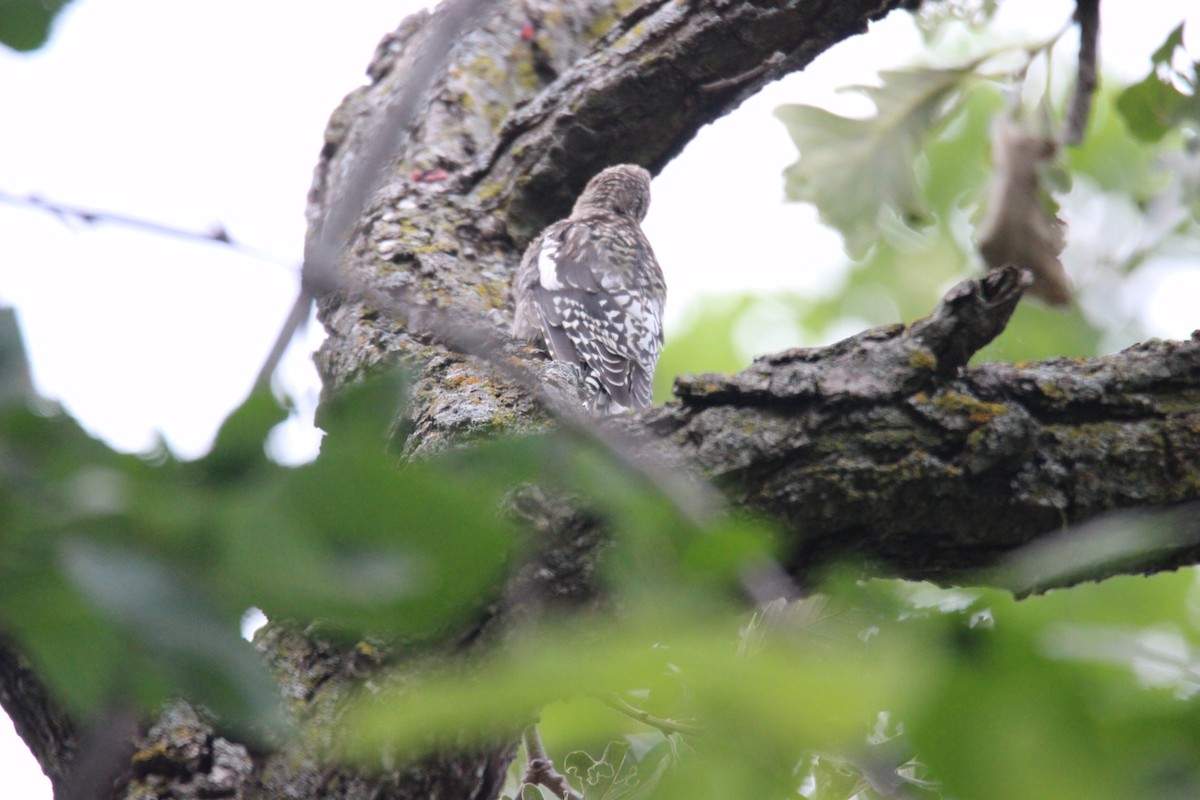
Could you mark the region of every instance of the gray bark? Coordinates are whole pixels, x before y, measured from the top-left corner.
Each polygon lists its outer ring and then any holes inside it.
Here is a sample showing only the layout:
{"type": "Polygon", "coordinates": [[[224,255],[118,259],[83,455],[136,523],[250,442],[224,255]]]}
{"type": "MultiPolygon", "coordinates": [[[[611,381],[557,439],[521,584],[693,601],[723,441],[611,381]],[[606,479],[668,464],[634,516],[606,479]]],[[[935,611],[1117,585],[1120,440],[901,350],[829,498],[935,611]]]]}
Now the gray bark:
{"type": "Polygon", "coordinates": [[[1018,292],[1001,272],[958,286],[929,318],[910,325],[873,329],[829,348],[794,350],[762,358],[736,376],[706,375],[677,378],[675,391],[682,401],[642,413],[640,421],[673,453],[720,487],[732,503],[782,522],[787,534],[786,569],[799,576],[836,558],[864,565],[873,574],[932,581],[990,583],[1024,591],[1131,571],[1155,571],[1197,563],[1200,549],[1200,395],[1200,334],[1185,342],[1152,341],[1111,356],[1085,360],[1057,359],[1022,365],[995,363],[963,370],[968,357],[999,331],[1018,292]],[[1121,518],[1131,540],[1107,559],[1090,556],[1086,563],[1058,565],[1060,572],[1022,581],[1003,568],[1031,543],[1056,539],[1064,529],[1115,511],[1190,504],[1167,515],[1168,528],[1138,548],[1138,515],[1121,518]]]}
{"type": "MultiPolygon", "coordinates": [[[[397,140],[380,187],[360,214],[334,290],[318,298],[329,336],[317,359],[328,392],[381,365],[403,358],[417,374],[406,453],[420,455],[460,437],[532,429],[548,420],[529,388],[448,336],[438,320],[469,318],[487,334],[501,335],[511,321],[507,286],[526,242],[545,224],[564,215],[587,178],[608,164],[636,161],[656,172],[698,131],[760,88],[904,3],[900,0],[804,0],[791,4],[728,3],[723,0],[628,2],[526,0],[485,9],[456,36],[417,100],[400,115],[392,104],[438,45],[437,15],[417,14],[384,40],[370,66],[371,83],[348,96],[331,121],[310,199],[310,243],[319,243],[356,189],[355,159],[380,135],[397,140]],[[401,119],[400,130],[382,130],[387,119],[401,119]]],[[[1002,328],[1022,289],[1020,274],[1010,269],[957,289],[925,322],[870,331],[833,347],[768,356],[738,375],[681,378],[676,402],[614,423],[656,454],[713,481],[733,504],[780,519],[790,539],[784,565],[798,576],[830,556],[850,557],[870,571],[947,581],[967,578],[1016,548],[1112,509],[1162,506],[1200,498],[1200,342],[1152,343],[1103,360],[963,368],[970,355],[1002,328]]],[[[130,742],[133,752],[112,793],[119,797],[350,798],[493,798],[514,751],[515,739],[473,752],[446,752],[418,764],[360,769],[339,765],[334,757],[340,712],[363,676],[393,669],[362,649],[345,652],[299,626],[269,626],[255,642],[272,665],[303,736],[263,753],[237,743],[184,703],[173,707],[130,742]]],[[[547,544],[537,560],[514,575],[509,597],[573,604],[594,600],[593,563],[604,532],[596,521],[531,492],[513,505],[547,544]]],[[[77,743],[70,723],[50,724],[43,695],[29,689],[10,709],[49,775],[63,775],[77,743]]],[[[514,601],[493,607],[441,658],[456,658],[488,644],[513,616],[530,612],[514,601]]],[[[1185,536],[1120,569],[1157,568],[1196,561],[1195,542],[1185,536]]],[[[532,349],[509,348],[505,353],[539,375],[554,373],[532,349]]]]}

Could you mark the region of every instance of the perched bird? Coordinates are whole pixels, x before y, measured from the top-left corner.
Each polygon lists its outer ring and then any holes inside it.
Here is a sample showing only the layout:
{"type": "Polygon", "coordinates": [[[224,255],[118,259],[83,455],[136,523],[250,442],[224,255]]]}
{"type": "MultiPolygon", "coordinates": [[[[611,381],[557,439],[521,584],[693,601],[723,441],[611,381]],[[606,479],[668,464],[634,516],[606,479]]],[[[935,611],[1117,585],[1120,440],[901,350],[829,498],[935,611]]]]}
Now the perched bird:
{"type": "Polygon", "coordinates": [[[653,373],[663,341],[662,322],[666,291],[663,274],[640,224],[648,209],[650,197],[650,174],[636,165],[619,165],[605,169],[592,178],[576,202],[570,216],[547,227],[526,249],[514,283],[515,306],[514,337],[544,342],[552,358],[579,366],[590,395],[588,407],[596,413],[609,414],[650,405],[653,373]]]}

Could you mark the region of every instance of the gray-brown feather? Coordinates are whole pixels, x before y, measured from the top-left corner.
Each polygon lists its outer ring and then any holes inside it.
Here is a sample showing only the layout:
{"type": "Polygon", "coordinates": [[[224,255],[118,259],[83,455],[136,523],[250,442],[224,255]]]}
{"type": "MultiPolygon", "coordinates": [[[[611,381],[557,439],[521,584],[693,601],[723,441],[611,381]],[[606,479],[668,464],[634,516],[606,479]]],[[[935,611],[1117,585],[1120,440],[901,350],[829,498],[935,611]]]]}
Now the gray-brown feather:
{"type": "Polygon", "coordinates": [[[640,225],[649,205],[649,174],[639,166],[623,165],[605,170],[592,179],[575,204],[571,216],[546,228],[527,249],[514,282],[515,304],[514,337],[544,342],[553,358],[578,365],[593,395],[588,406],[601,413],[648,406],[654,370],[662,343],[662,318],[666,289],[662,273],[640,225]]]}

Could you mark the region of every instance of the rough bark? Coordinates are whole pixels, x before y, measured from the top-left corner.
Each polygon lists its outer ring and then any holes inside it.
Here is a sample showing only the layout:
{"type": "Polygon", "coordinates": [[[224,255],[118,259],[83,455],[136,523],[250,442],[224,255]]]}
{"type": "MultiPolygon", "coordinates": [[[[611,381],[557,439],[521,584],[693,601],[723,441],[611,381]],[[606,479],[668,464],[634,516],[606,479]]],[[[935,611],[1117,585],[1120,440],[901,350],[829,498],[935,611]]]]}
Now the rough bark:
{"type": "MultiPolygon", "coordinates": [[[[717,0],[629,2],[527,0],[493,5],[458,36],[401,132],[380,130],[382,119],[431,46],[435,15],[417,14],[384,40],[369,68],[371,83],[348,96],[331,121],[310,199],[310,231],[319,231],[347,194],[356,155],[376,136],[396,134],[400,143],[380,188],[358,218],[357,232],[342,264],[343,289],[320,297],[320,313],[330,335],[317,360],[330,392],[380,364],[403,358],[417,373],[406,453],[420,455],[459,437],[535,428],[547,419],[527,387],[446,343],[435,322],[448,312],[498,335],[509,326],[508,282],[528,238],[563,213],[589,176],[608,163],[637,162],[657,171],[700,129],[764,85],[906,2],[899,0],[802,0],[788,5],[717,0]]],[[[781,519],[792,539],[786,565],[798,573],[830,555],[845,555],[878,571],[950,581],[997,560],[999,555],[1109,509],[1165,505],[1200,498],[1200,343],[1147,344],[1108,359],[962,369],[972,352],[1002,328],[1022,289],[1018,272],[1003,271],[957,290],[924,322],[866,332],[834,347],[769,356],[738,375],[680,379],[679,401],[617,422],[663,456],[715,481],[733,503],[781,519]]],[[[303,736],[265,752],[237,744],[185,703],[173,706],[134,740],[134,753],[114,797],[494,798],[515,748],[511,741],[477,752],[447,752],[419,764],[355,770],[334,760],[340,711],[368,674],[409,668],[383,665],[369,647],[344,651],[302,627],[273,623],[255,642],[272,665],[303,736]]],[[[515,508],[548,543],[539,559],[514,576],[509,597],[575,603],[590,600],[600,523],[535,495],[516,498],[515,508]]],[[[57,731],[30,702],[21,707],[47,773],[62,774],[75,744],[69,723],[57,731]]],[[[520,610],[516,601],[494,607],[441,658],[455,658],[482,646],[520,610]]],[[[1155,568],[1196,560],[1194,539],[1134,567],[1155,568]]],[[[507,355],[543,375],[547,369],[536,351],[510,350],[507,355]]],[[[21,685],[4,670],[0,675],[8,695],[21,685]]]]}
{"type": "MultiPolygon", "coordinates": [[[[680,402],[642,413],[640,421],[661,438],[660,446],[720,486],[732,503],[782,522],[787,532],[786,568],[797,575],[837,558],[868,564],[871,572],[939,582],[1002,580],[981,574],[1028,544],[1115,509],[1164,507],[1200,499],[1200,332],[1187,342],[1150,341],[1115,355],[1086,360],[1058,359],[1019,365],[996,363],[963,370],[968,357],[997,331],[1013,293],[1010,270],[960,285],[925,321],[871,330],[828,348],[794,350],[762,358],[739,374],[689,376],[675,381],[680,402]]],[[[1200,552],[1200,508],[1180,518],[1168,536],[1140,553],[1124,553],[1117,563],[1094,563],[1057,577],[1056,584],[1128,571],[1169,569],[1196,563],[1200,552]]]]}
{"type": "Polygon", "coordinates": [[[49,777],[57,795],[61,792],[77,749],[77,739],[75,726],[51,699],[44,685],[25,658],[8,641],[0,640],[0,704],[13,720],[17,732],[29,747],[45,774],[49,777]]]}

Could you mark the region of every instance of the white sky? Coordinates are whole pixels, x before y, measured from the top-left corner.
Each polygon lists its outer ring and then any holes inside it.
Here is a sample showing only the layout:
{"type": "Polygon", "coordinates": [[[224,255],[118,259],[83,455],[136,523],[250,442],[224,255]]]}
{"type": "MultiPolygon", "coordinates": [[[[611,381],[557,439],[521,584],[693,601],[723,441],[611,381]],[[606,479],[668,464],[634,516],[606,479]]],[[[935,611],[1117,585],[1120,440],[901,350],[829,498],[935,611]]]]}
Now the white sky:
{"type": "MultiPolygon", "coordinates": [[[[419,2],[355,0],[334,5],[276,0],[165,3],[148,0],[78,0],[64,13],[50,46],[28,57],[0,50],[0,154],[0,189],[201,230],[219,222],[237,239],[294,265],[300,261],[305,197],[328,115],[346,92],[363,81],[363,70],[379,38],[419,2]]],[[[0,204],[0,303],[16,306],[40,392],[60,400],[88,429],[122,449],[147,449],[160,433],[177,453],[195,457],[207,448],[219,422],[245,396],[294,295],[297,277],[290,268],[247,257],[214,245],[192,245],[111,226],[69,228],[45,213],[0,204]]],[[[836,285],[842,260],[839,238],[816,225],[812,208],[782,203],[781,170],[795,158],[794,147],[770,111],[786,102],[835,102],[833,86],[872,81],[875,69],[901,64],[922,46],[904,17],[892,17],[866,37],[841,45],[805,71],[775,84],[702,133],[656,180],[647,228],[671,286],[667,337],[691,297],[747,288],[820,292],[836,285]]],[[[1138,78],[1148,69],[1148,55],[1192,6],[1176,0],[1112,0],[1104,5],[1102,52],[1107,70],[1138,78]]],[[[1200,290],[1197,271],[1164,270],[1143,292],[1160,336],[1184,337],[1199,323],[1191,309],[1200,290]]],[[[0,796],[50,799],[49,785],[4,719],[0,719],[0,796]]],[[[1055,30],[1071,13],[1067,0],[1009,0],[1001,14],[1010,30],[1035,38],[1055,30]]],[[[317,389],[306,349],[294,346],[285,365],[284,382],[310,410],[317,389]]],[[[298,459],[315,445],[311,427],[295,423],[280,450],[298,459]]]]}

